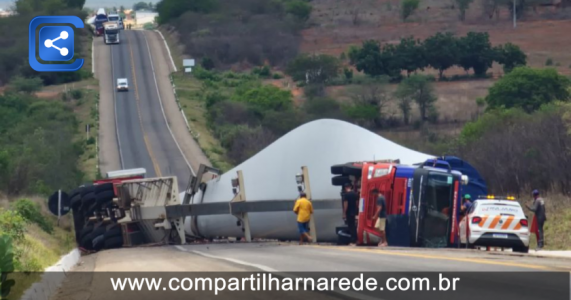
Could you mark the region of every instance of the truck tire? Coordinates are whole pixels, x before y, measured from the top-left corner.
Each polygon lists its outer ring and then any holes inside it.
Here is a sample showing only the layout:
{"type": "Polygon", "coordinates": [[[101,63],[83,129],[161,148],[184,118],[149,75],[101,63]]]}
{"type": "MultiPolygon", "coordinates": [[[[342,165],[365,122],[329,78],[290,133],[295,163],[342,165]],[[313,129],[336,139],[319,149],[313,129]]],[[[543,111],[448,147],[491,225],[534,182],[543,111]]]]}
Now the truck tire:
{"type": "Polygon", "coordinates": [[[113,193],[113,184],[111,183],[103,183],[105,184],[100,184],[95,186],[95,191],[94,189],[95,194],[99,194],[106,191],[112,191],[113,193]]]}
{"type": "Polygon", "coordinates": [[[90,186],[84,186],[81,190],[80,195],[81,193],[82,199],[86,195],[90,193],[94,192],[94,188],[96,188],[92,185],[90,186]]]}
{"type": "Polygon", "coordinates": [[[339,175],[332,178],[332,185],[337,186],[342,186],[346,183],[350,183],[351,182],[348,176],[339,175]]]}
{"type": "Polygon", "coordinates": [[[82,203],[81,200],[82,199],[80,194],[78,193],[71,197],[70,203],[70,207],[71,207],[73,211],[73,209],[77,209],[81,204],[82,203]]]}
{"type": "MultiPolygon", "coordinates": [[[[75,197],[76,195],[80,195],[81,189],[82,188],[75,188],[77,189],[73,189],[69,194],[69,198],[71,199],[75,197]]],[[[81,199],[81,196],[80,197],[81,199]]]]}
{"type": "Polygon", "coordinates": [[[91,193],[86,194],[82,197],[82,201],[83,207],[89,207],[95,200],[95,194],[93,192],[89,192],[91,193]]]}
{"type": "Polygon", "coordinates": [[[351,164],[347,164],[342,167],[343,172],[343,175],[347,175],[346,176],[350,175],[357,176],[361,176],[362,172],[362,167],[358,167],[351,164]]]}
{"type": "Polygon", "coordinates": [[[107,230],[104,235],[106,240],[111,238],[114,237],[118,236],[122,236],[122,231],[120,226],[116,227],[114,227],[110,229],[107,230]]]}
{"type": "Polygon", "coordinates": [[[81,230],[79,236],[80,240],[88,234],[90,234],[93,230],[93,225],[87,225],[82,229],[81,230]]]}
{"type": "Polygon", "coordinates": [[[121,248],[123,245],[123,237],[121,236],[116,236],[105,240],[105,242],[104,249],[108,249],[121,248]]]}
{"type": "Polygon", "coordinates": [[[99,235],[94,238],[92,242],[93,246],[93,250],[98,251],[102,250],[105,244],[105,239],[104,235],[99,235]]]}
{"type": "Polygon", "coordinates": [[[105,190],[95,195],[96,199],[96,203],[101,205],[105,203],[109,202],[113,200],[114,194],[112,190],[105,190]]]}
{"type": "Polygon", "coordinates": [[[343,170],[344,164],[339,164],[341,165],[337,165],[331,166],[331,173],[335,175],[341,175],[343,174],[343,170]]]}

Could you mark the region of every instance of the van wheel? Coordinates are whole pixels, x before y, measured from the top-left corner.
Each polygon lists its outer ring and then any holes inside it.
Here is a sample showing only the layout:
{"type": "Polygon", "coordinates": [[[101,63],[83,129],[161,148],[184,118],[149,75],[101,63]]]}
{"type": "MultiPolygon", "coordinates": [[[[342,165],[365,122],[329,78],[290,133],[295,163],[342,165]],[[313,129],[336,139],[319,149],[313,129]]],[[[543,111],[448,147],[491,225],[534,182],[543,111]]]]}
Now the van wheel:
{"type": "Polygon", "coordinates": [[[529,246],[527,247],[523,246],[521,247],[513,247],[512,250],[514,252],[524,253],[528,253],[529,251],[529,246]]]}

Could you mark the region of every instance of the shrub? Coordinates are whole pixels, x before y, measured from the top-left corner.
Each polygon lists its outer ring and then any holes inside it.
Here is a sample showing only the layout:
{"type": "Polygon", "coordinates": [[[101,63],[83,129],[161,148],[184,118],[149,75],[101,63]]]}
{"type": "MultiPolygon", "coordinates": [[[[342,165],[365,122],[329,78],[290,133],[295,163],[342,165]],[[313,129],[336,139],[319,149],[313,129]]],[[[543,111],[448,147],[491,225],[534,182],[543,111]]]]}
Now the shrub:
{"type": "Polygon", "coordinates": [[[201,66],[206,70],[212,70],[215,66],[214,61],[209,57],[203,57],[201,61],[201,66]]]}
{"type": "Polygon", "coordinates": [[[347,82],[351,82],[351,81],[353,77],[353,70],[347,69],[349,68],[344,68],[343,73],[344,71],[345,80],[346,78],[347,82]]]}
{"type": "Polygon", "coordinates": [[[559,74],[555,69],[534,69],[526,67],[518,67],[500,79],[489,89],[489,93],[486,100],[490,108],[497,108],[504,107],[506,108],[519,107],[523,109],[527,112],[532,112],[544,105],[554,101],[567,101],[571,99],[571,93],[569,89],[571,86],[571,79],[559,74]]]}
{"type": "Polygon", "coordinates": [[[312,6],[308,3],[302,0],[292,0],[287,2],[286,3],[286,12],[295,16],[300,19],[305,21],[305,20],[309,19],[310,16],[312,11],[312,6]]]}
{"type": "Polygon", "coordinates": [[[37,224],[41,228],[48,233],[53,233],[53,226],[44,215],[42,215],[40,206],[36,203],[28,199],[23,199],[18,200],[12,204],[12,209],[24,218],[30,222],[37,224]]]}
{"type": "Polygon", "coordinates": [[[0,235],[7,235],[12,241],[17,242],[23,240],[26,229],[26,219],[17,212],[12,210],[6,210],[0,207],[0,235]]]}
{"type": "Polygon", "coordinates": [[[519,46],[510,43],[506,43],[495,48],[494,49],[496,53],[496,58],[497,62],[503,65],[504,72],[507,73],[511,72],[515,67],[521,66],[525,66],[527,58],[526,54],[521,50],[519,46]]]}
{"type": "Polygon", "coordinates": [[[12,79],[10,83],[12,88],[16,91],[30,94],[41,90],[43,86],[43,83],[41,79],[36,77],[32,78],[26,78],[19,76],[17,76],[12,79]]]}
{"type": "Polygon", "coordinates": [[[237,87],[235,93],[232,97],[233,100],[246,103],[264,110],[286,110],[292,106],[292,96],[290,92],[271,85],[260,85],[253,88],[250,83],[237,87]]]}
{"type": "Polygon", "coordinates": [[[296,81],[304,81],[307,83],[322,84],[326,82],[330,79],[335,77],[339,74],[340,63],[338,59],[332,56],[323,54],[319,55],[311,55],[303,54],[296,57],[287,67],[286,72],[289,75],[296,81]]]}
{"type": "Polygon", "coordinates": [[[73,99],[78,100],[82,98],[83,96],[83,91],[79,89],[75,89],[70,91],[70,94],[73,99]]]}
{"type": "Polygon", "coordinates": [[[546,66],[552,66],[554,63],[552,59],[553,58],[548,58],[545,63],[546,66]]]}
{"type": "Polygon", "coordinates": [[[402,0],[401,3],[401,16],[404,22],[418,7],[420,3],[420,0],[402,0]]]}

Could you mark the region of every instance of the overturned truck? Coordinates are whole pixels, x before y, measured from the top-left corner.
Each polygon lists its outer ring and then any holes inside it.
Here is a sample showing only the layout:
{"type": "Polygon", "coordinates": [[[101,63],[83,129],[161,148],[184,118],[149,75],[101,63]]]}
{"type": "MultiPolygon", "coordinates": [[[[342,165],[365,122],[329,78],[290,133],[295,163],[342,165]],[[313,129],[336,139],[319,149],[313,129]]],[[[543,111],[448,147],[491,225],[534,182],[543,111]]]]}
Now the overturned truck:
{"type": "Polygon", "coordinates": [[[69,197],[77,230],[78,245],[88,250],[147,244],[183,244],[193,239],[214,239],[220,237],[233,237],[247,240],[262,239],[298,240],[292,207],[301,190],[305,191],[313,203],[315,212],[311,221],[311,233],[317,242],[339,242],[339,229],[344,227],[339,185],[346,181],[361,182],[359,225],[359,245],[374,244],[378,239],[372,228],[372,214],[377,193],[386,195],[389,217],[387,227],[389,242],[394,245],[429,247],[442,247],[454,245],[460,196],[473,183],[446,158],[440,159],[402,147],[357,126],[336,120],[319,120],[304,125],[289,133],[234,169],[224,173],[204,165],[194,172],[185,191],[178,191],[177,177],[149,178],[129,170],[110,172],[107,179],[94,182],[92,186],[84,186],[70,193],[69,197]],[[347,148],[338,141],[345,134],[357,142],[347,148]],[[395,158],[399,160],[365,160],[370,157],[395,158]],[[446,213],[440,208],[450,206],[446,213]],[[344,161],[353,162],[338,165],[344,161]]]}

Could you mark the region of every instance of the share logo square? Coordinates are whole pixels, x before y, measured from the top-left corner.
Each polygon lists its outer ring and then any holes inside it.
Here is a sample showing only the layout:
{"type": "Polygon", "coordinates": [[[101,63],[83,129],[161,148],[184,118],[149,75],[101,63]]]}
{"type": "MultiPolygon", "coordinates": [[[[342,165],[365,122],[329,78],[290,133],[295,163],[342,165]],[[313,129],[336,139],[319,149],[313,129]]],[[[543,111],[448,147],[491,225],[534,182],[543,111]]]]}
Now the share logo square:
{"type": "Polygon", "coordinates": [[[68,26],[45,26],[40,29],[39,34],[39,54],[41,59],[47,61],[67,61],[73,58],[74,54],[74,32],[72,28],[68,26]]]}
{"type": "Polygon", "coordinates": [[[42,72],[72,72],[80,70],[84,63],[84,59],[80,58],[74,58],[74,30],[84,28],[84,21],[76,16],[37,16],[30,21],[29,27],[28,44],[29,42],[28,52],[29,64],[35,71],[42,72]]]}

